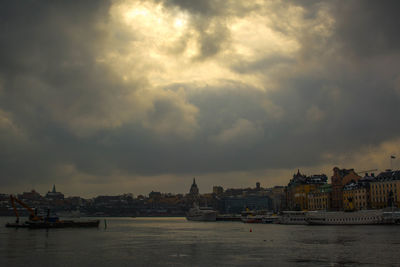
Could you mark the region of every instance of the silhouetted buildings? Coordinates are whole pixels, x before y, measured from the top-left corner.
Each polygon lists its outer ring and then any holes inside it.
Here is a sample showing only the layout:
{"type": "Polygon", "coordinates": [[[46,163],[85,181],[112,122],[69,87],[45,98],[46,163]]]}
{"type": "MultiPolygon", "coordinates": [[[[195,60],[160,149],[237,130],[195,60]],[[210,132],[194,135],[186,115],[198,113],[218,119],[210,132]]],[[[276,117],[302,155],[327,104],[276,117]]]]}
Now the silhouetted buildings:
{"type": "MultiPolygon", "coordinates": [[[[79,211],[82,216],[184,216],[187,210],[192,207],[194,200],[202,207],[210,207],[216,210],[221,214],[237,214],[246,209],[279,212],[283,210],[349,210],[380,209],[390,207],[400,207],[400,171],[394,171],[388,170],[377,175],[366,173],[364,177],[359,176],[353,169],[342,169],[334,167],[330,185],[326,174],[320,174],[308,176],[303,174],[298,170],[290,180],[287,186],[277,186],[264,189],[258,181],[254,187],[242,188],[229,188],[225,190],[220,186],[213,186],[212,193],[200,194],[198,186],[194,177],[187,194],[175,194],[152,191],[147,195],[140,195],[135,198],[132,194],[126,194],[110,196],[104,195],[87,199],[77,196],[65,197],[63,193],[57,191],[55,185],[44,197],[34,190],[17,195],[24,202],[29,206],[43,210],[50,209],[56,213],[79,211]]],[[[0,194],[0,215],[13,215],[13,211],[7,194],[0,194]]],[[[18,212],[23,216],[28,214],[23,207],[17,206],[18,212]]]]}
{"type": "Polygon", "coordinates": [[[60,193],[62,192],[58,192],[57,193],[56,188],[54,184],[53,187],[52,191],[48,191],[48,192],[45,197],[48,199],[53,201],[58,200],[63,200],[64,198],[64,194],[60,193]]]}
{"type": "Polygon", "coordinates": [[[300,169],[298,171],[289,182],[286,192],[287,206],[285,207],[289,210],[307,210],[308,208],[309,200],[308,202],[309,193],[316,191],[319,187],[327,183],[327,177],[325,174],[321,174],[309,176],[304,175],[300,173],[300,169]]]}

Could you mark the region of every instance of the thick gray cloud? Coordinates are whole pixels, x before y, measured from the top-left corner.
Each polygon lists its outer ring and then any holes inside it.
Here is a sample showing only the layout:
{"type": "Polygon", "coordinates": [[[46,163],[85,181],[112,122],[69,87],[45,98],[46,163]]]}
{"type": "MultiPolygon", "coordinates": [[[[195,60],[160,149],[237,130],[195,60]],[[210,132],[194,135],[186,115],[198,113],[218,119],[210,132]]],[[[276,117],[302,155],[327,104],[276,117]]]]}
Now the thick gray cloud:
{"type": "MultiPolygon", "coordinates": [[[[398,34],[397,1],[341,1],[337,3],[314,1],[288,3],[272,2],[246,5],[240,2],[212,1],[154,1],[172,14],[183,12],[188,19],[185,32],[169,46],[151,36],[148,50],[156,47],[171,59],[176,60],[178,71],[154,80],[154,73],[167,73],[168,68],[149,60],[153,55],[143,57],[140,42],[145,35],[139,28],[114,22],[113,6],[126,1],[87,1],[76,3],[68,1],[7,1],[0,5],[0,118],[0,184],[7,189],[27,184],[36,185],[57,182],[67,185],[74,182],[85,184],[104,184],[104,188],[122,178],[130,180],[159,175],[181,176],[224,174],[238,172],[259,173],[263,170],[290,170],[302,166],[313,168],[334,163],[332,159],[350,151],[360,151],[366,146],[376,146],[399,138],[400,128],[395,116],[400,112],[400,47],[398,34]],[[237,38],[231,24],[242,19],[267,19],[271,34],[289,49],[268,44],[254,44],[257,55],[239,54],[243,46],[236,46],[237,38]],[[215,69],[206,69],[212,80],[196,78],[178,82],[187,66],[178,68],[187,51],[190,68],[211,62],[230,75],[213,76],[215,69]]],[[[256,30],[264,23],[247,29],[249,38],[263,37],[256,30]]],[[[121,191],[127,190],[121,181],[121,191]]],[[[243,174],[240,179],[247,184],[243,174]]]]}

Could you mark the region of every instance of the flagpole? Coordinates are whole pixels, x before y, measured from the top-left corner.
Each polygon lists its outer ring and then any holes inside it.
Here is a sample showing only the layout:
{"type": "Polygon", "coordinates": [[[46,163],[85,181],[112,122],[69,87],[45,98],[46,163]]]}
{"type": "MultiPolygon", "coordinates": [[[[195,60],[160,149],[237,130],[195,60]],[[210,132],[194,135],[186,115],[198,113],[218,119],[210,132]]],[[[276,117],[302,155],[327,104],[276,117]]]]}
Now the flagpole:
{"type": "Polygon", "coordinates": [[[394,159],[397,157],[393,155],[390,156],[391,170],[393,170],[393,159],[394,159]]]}

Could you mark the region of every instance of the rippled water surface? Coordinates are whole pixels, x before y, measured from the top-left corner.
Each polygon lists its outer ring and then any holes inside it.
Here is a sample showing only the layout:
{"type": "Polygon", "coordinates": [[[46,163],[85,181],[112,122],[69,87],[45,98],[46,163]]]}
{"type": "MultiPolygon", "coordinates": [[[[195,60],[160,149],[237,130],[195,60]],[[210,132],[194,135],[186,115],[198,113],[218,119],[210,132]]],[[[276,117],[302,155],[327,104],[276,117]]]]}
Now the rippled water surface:
{"type": "Polygon", "coordinates": [[[201,266],[278,266],[369,266],[400,266],[400,226],[313,226],[244,224],[240,222],[189,222],[182,218],[107,218],[107,226],[105,230],[103,218],[99,229],[40,229],[34,230],[5,228],[3,224],[14,219],[2,217],[0,221],[0,266],[201,266]]]}

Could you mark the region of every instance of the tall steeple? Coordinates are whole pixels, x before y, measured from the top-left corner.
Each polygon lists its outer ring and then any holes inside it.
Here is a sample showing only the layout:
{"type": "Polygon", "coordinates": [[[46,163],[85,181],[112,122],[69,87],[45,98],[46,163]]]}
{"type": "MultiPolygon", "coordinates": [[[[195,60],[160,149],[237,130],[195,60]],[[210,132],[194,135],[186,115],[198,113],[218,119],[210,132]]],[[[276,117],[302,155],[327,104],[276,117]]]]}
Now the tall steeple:
{"type": "Polygon", "coordinates": [[[56,188],[54,183],[53,186],[52,193],[56,193],[56,188]]]}
{"type": "Polygon", "coordinates": [[[191,186],[189,194],[193,195],[197,195],[199,194],[199,190],[196,183],[195,178],[193,178],[193,184],[191,186]]]}

